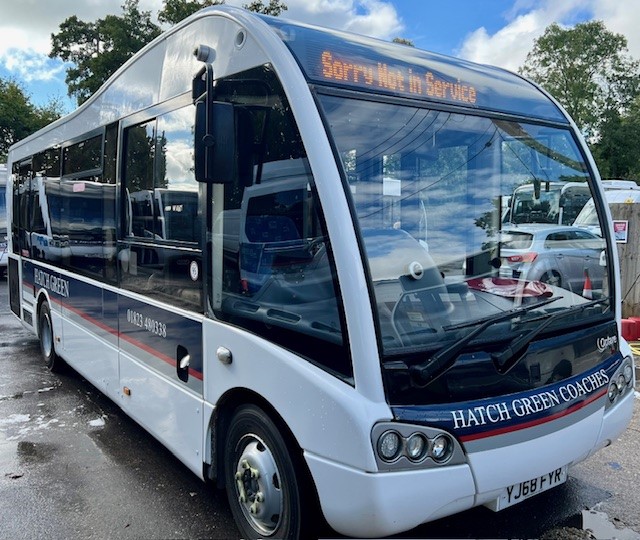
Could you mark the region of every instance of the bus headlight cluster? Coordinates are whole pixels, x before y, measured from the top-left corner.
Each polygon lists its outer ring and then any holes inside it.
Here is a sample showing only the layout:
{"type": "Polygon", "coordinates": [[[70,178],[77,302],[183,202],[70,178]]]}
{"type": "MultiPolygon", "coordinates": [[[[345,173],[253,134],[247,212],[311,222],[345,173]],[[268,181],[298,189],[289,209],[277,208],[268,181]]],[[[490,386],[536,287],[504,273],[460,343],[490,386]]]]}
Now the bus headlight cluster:
{"type": "Polygon", "coordinates": [[[632,386],[633,380],[633,369],[632,360],[628,357],[624,359],[622,367],[612,379],[608,391],[608,397],[610,402],[613,403],[619,395],[623,394],[632,386]]]}
{"type": "Polygon", "coordinates": [[[405,437],[398,432],[393,430],[387,430],[378,437],[377,448],[380,458],[386,462],[392,462],[403,456],[413,462],[420,462],[428,457],[440,464],[446,462],[451,456],[453,452],[454,446],[453,440],[448,436],[444,434],[438,434],[434,438],[430,439],[422,433],[417,432],[405,437]]]}

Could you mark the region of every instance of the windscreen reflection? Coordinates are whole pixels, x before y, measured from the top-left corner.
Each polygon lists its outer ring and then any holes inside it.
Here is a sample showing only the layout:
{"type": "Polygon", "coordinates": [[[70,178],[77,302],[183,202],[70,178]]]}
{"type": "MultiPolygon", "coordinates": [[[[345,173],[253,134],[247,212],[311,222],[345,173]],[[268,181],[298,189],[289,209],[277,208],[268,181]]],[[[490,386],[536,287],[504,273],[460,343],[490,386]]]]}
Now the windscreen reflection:
{"type": "MultiPolygon", "coordinates": [[[[321,99],[342,163],[356,211],[376,300],[381,336],[386,353],[408,348],[430,348],[469,332],[467,323],[552,297],[557,300],[527,314],[527,320],[610,295],[605,240],[571,223],[591,194],[588,169],[569,131],[553,127],[398,105],[323,95],[321,99]],[[516,197],[521,205],[525,198],[530,212],[513,212],[514,192],[525,185],[527,196],[516,197]],[[526,242],[513,242],[520,235],[526,235],[526,242]],[[548,193],[553,189],[560,193],[552,198],[548,193]]],[[[558,319],[558,324],[572,325],[610,310],[607,301],[558,319]]],[[[488,328],[481,339],[516,331],[524,322],[518,317],[488,328]]]]}

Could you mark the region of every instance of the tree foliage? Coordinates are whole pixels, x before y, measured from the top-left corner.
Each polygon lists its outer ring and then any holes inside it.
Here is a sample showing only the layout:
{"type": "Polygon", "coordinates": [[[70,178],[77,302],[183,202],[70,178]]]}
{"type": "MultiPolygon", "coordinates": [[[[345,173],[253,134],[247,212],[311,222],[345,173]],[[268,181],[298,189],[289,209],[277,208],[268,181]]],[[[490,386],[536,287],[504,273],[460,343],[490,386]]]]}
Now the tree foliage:
{"type": "Polygon", "coordinates": [[[47,105],[40,107],[33,105],[30,99],[16,82],[0,78],[0,162],[6,161],[8,150],[10,146],[60,117],[62,113],[62,105],[60,100],[53,99],[47,105]]]}
{"type": "Polygon", "coordinates": [[[210,6],[224,4],[225,0],[163,0],[163,9],[158,12],[158,22],[174,25],[201,9],[210,6]]]}
{"type": "Polygon", "coordinates": [[[267,15],[275,16],[279,16],[282,12],[287,10],[288,8],[283,1],[279,0],[269,0],[269,4],[265,4],[262,0],[255,0],[250,3],[243,5],[244,8],[250,11],[267,15]]]}
{"type": "Polygon", "coordinates": [[[634,99],[640,86],[640,63],[629,56],[626,37],[609,31],[601,21],[590,21],[565,29],[554,23],[547,28],[542,36],[536,40],[520,72],[539,83],[559,101],[591,141],[596,140],[601,126],[608,111],[624,111],[634,99]]]}
{"type": "Polygon", "coordinates": [[[60,24],[59,32],[52,35],[52,48],[49,57],[57,57],[72,64],[66,71],[66,81],[69,95],[77,97],[79,104],[87,100],[118,68],[145,45],[161,33],[160,28],[152,22],[150,12],[140,10],[138,6],[139,0],[125,0],[122,16],[109,15],[94,22],[85,22],[72,15],[60,24]]]}
{"type": "Polygon", "coordinates": [[[599,140],[592,145],[591,149],[601,174],[603,178],[615,178],[640,180],[640,97],[639,95],[623,114],[611,110],[602,123],[599,140]]]}

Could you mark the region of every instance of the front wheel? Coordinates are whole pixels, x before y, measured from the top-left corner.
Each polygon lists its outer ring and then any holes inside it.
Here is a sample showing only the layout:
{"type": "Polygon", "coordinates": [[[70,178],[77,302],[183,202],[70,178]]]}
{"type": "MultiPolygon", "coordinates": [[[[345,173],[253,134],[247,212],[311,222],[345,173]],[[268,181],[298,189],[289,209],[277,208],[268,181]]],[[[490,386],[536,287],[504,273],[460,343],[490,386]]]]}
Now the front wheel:
{"type": "Polygon", "coordinates": [[[312,511],[307,504],[304,489],[306,470],[298,453],[292,451],[275,424],[263,410],[253,405],[245,405],[238,409],[230,422],[224,449],[224,470],[227,495],[234,518],[244,538],[307,538],[305,531],[312,526],[304,515],[312,511]]]}
{"type": "Polygon", "coordinates": [[[53,372],[58,372],[62,370],[64,364],[61,358],[57,355],[55,351],[53,330],[53,326],[50,309],[46,301],[41,306],[38,321],[38,332],[41,352],[47,369],[53,372]]]}

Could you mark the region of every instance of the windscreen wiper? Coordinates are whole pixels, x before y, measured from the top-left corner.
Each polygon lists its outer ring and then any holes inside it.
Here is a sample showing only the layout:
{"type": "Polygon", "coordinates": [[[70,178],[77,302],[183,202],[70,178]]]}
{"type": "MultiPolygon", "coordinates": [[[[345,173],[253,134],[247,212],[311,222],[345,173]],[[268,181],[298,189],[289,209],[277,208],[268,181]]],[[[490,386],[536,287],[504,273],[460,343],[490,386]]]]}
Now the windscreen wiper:
{"type": "Polygon", "coordinates": [[[478,325],[473,330],[451,345],[440,350],[423,363],[410,366],[412,385],[419,387],[425,387],[453,367],[458,356],[465,346],[488,328],[498,323],[515,318],[525,313],[556,301],[563,297],[555,297],[546,299],[536,303],[520,307],[469,322],[444,327],[443,330],[448,331],[478,325]]]}
{"type": "Polygon", "coordinates": [[[547,313],[539,317],[532,319],[527,322],[544,321],[535,328],[513,339],[503,350],[497,353],[492,353],[491,356],[497,371],[502,374],[506,373],[512,369],[522,358],[525,354],[530,342],[548,326],[559,319],[569,315],[579,313],[590,307],[600,304],[607,303],[611,300],[608,297],[587,302],[555,313],[547,313]]]}

